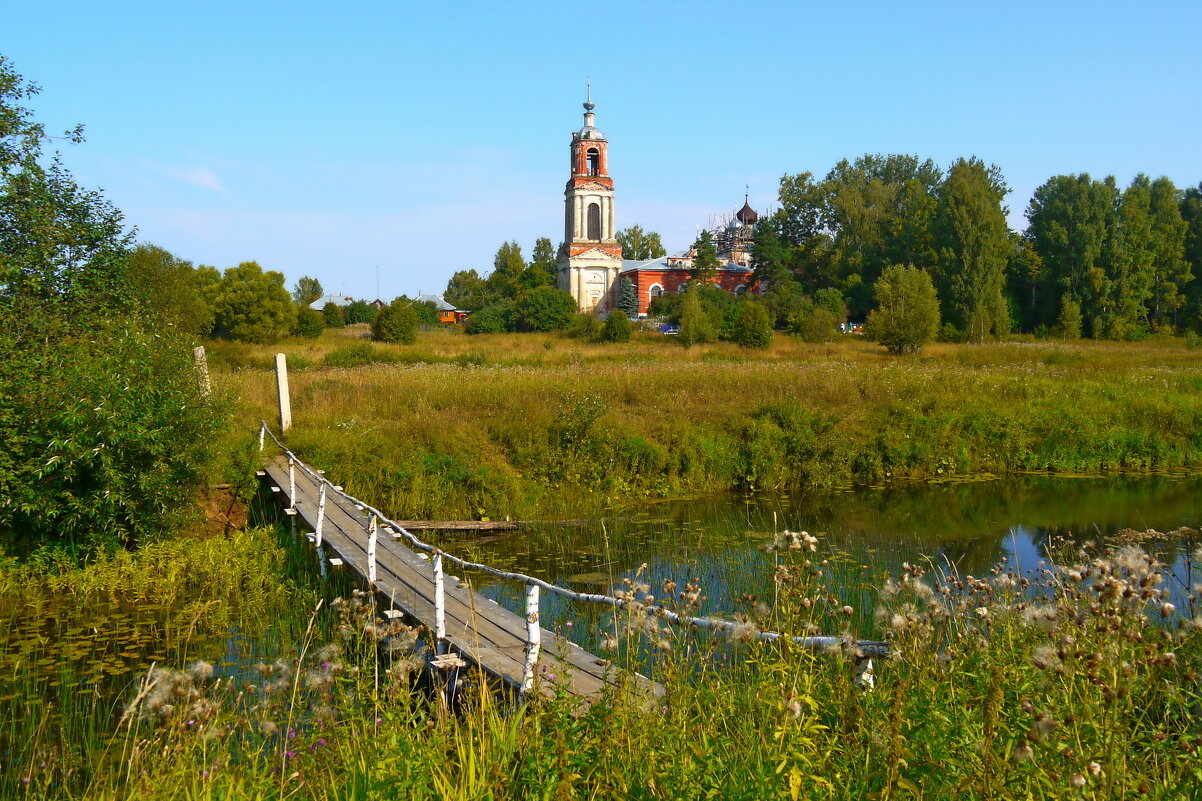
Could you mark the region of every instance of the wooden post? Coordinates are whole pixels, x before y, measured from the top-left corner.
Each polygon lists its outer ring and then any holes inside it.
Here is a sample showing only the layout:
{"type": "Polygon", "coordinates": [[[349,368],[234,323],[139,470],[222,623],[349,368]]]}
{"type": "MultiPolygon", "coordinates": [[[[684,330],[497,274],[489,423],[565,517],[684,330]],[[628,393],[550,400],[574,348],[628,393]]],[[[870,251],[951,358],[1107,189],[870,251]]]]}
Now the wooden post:
{"type": "Polygon", "coordinates": [[[281,435],[287,434],[292,424],[292,418],[290,404],[290,397],[286,361],[286,354],[277,352],[275,359],[281,435]]]}
{"type": "Polygon", "coordinates": [[[326,494],[326,484],[322,481],[319,491],[317,518],[315,529],[315,543],[320,551],[322,543],[322,532],[325,514],[326,494]]]}
{"type": "Polygon", "coordinates": [[[261,426],[259,437],[259,449],[261,453],[264,450],[266,429],[265,421],[261,426]]]}
{"type": "Polygon", "coordinates": [[[376,581],[377,566],[376,549],[378,534],[378,525],[376,516],[372,514],[369,526],[369,536],[367,550],[367,573],[369,584],[374,585],[376,581]]]}
{"type": "Polygon", "coordinates": [[[206,354],[204,346],[201,345],[194,348],[193,354],[200,384],[201,392],[204,397],[211,393],[211,385],[209,371],[208,371],[206,354]]]}
{"type": "Polygon", "coordinates": [[[527,650],[524,668],[521,692],[523,696],[530,690],[533,684],[541,646],[541,635],[539,601],[539,586],[535,584],[527,584],[526,591],[527,650]]]}
{"type": "Polygon", "coordinates": [[[441,551],[436,551],[433,557],[433,566],[435,598],[435,625],[436,655],[446,654],[445,598],[444,593],[444,577],[442,555],[441,551]]]}
{"type": "Polygon", "coordinates": [[[295,464],[295,460],[289,456],[288,467],[289,493],[290,509],[295,510],[296,506],[295,464]]]}

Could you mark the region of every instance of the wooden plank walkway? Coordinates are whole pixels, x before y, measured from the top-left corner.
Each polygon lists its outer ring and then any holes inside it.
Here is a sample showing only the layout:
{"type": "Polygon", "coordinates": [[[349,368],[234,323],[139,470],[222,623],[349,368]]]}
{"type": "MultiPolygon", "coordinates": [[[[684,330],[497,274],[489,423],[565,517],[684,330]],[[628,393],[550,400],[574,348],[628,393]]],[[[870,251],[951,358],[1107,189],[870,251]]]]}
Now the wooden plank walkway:
{"type": "MultiPolygon", "coordinates": [[[[458,577],[447,576],[444,589],[446,637],[452,649],[468,662],[515,689],[522,687],[527,644],[526,617],[517,615],[474,591],[458,577]]],[[[377,539],[375,594],[385,607],[400,610],[409,620],[435,630],[435,587],[431,561],[397,541],[387,530],[382,528],[377,539]]],[[[602,659],[544,628],[538,662],[538,686],[549,696],[559,687],[582,700],[595,698],[607,687],[622,680],[621,671],[602,659]]],[[[327,485],[321,544],[368,584],[367,542],[370,518],[352,499],[327,485]]],[[[313,530],[317,527],[319,483],[300,468],[294,471],[297,515],[313,530]]],[[[280,500],[288,506],[289,474],[287,457],[280,455],[264,466],[265,478],[277,489],[280,500]]],[[[654,697],[663,694],[663,687],[635,673],[634,687],[654,697]]]]}

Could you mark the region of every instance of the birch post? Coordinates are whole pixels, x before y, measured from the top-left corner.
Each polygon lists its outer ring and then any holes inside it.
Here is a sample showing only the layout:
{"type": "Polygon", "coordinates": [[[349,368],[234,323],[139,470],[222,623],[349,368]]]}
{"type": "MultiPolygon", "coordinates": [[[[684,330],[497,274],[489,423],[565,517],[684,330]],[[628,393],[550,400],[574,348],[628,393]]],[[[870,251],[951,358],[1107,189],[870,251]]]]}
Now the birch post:
{"type": "Polygon", "coordinates": [[[207,360],[204,346],[201,345],[194,348],[193,353],[202,395],[207,397],[211,392],[211,384],[210,377],[207,365],[207,360]]]}
{"type": "Polygon", "coordinates": [[[526,606],[527,650],[523,673],[523,680],[520,695],[525,696],[531,688],[533,684],[541,646],[541,634],[539,602],[539,586],[535,584],[526,584],[526,606]]]}
{"type": "Polygon", "coordinates": [[[281,435],[287,434],[292,424],[292,418],[290,404],[290,398],[286,360],[286,354],[277,352],[275,359],[280,421],[281,435]]]}
{"type": "Polygon", "coordinates": [[[315,543],[319,550],[322,544],[322,532],[325,514],[326,496],[326,485],[324,482],[320,484],[316,526],[315,527],[315,543]]]}
{"type": "Polygon", "coordinates": [[[445,606],[443,561],[441,551],[437,551],[433,556],[433,569],[435,597],[435,636],[436,642],[435,646],[436,654],[440,656],[447,652],[446,642],[445,606]]]}
{"type": "Polygon", "coordinates": [[[290,509],[295,510],[296,506],[295,462],[295,461],[290,455],[288,462],[289,499],[290,509]]]}
{"type": "Polygon", "coordinates": [[[373,514],[370,519],[368,544],[367,549],[367,576],[370,585],[376,584],[377,568],[376,548],[378,536],[378,528],[377,517],[373,514]]]}

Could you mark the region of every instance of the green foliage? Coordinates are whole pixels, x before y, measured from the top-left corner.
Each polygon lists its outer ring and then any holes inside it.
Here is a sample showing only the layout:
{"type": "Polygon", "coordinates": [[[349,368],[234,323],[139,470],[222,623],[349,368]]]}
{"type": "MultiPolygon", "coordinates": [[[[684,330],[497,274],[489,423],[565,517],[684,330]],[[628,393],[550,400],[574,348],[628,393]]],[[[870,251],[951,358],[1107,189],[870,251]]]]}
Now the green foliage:
{"type": "Polygon", "coordinates": [[[622,310],[615,310],[609,316],[600,330],[598,338],[601,342],[621,343],[630,341],[632,334],[632,326],[630,320],[622,310]]]}
{"type": "Polygon", "coordinates": [[[513,312],[513,302],[508,300],[496,300],[470,315],[465,322],[464,331],[469,334],[484,334],[501,333],[510,330],[510,319],[513,312]]]}
{"type": "Polygon", "coordinates": [[[759,303],[752,301],[746,301],[738,304],[730,339],[741,347],[762,349],[770,346],[773,340],[773,329],[772,322],[766,309],[759,303]]]}
{"type": "Polygon", "coordinates": [[[634,285],[630,278],[626,276],[622,276],[619,280],[619,296],[617,307],[622,312],[628,317],[632,319],[637,319],[639,312],[639,302],[636,290],[634,285]]]}
{"type": "Polygon", "coordinates": [[[833,286],[816,290],[813,294],[813,304],[830,312],[836,324],[846,322],[847,318],[847,309],[841,292],[833,286]]]}
{"type": "Polygon", "coordinates": [[[0,326],[0,436],[6,444],[0,457],[0,535],[6,542],[34,542],[85,550],[132,544],[176,527],[191,515],[185,493],[201,483],[222,418],[217,405],[202,397],[187,343],[163,331],[152,334],[139,330],[136,320],[96,317],[84,332],[59,317],[52,306],[37,301],[22,306],[21,324],[0,326]]]}
{"type": "Polygon", "coordinates": [[[804,341],[812,343],[828,343],[834,341],[838,336],[838,321],[834,314],[826,307],[816,304],[809,304],[798,311],[789,319],[789,329],[791,333],[804,341]]]}
{"type": "Polygon", "coordinates": [[[324,356],[323,363],[325,367],[346,368],[353,368],[375,363],[388,361],[383,352],[370,342],[362,341],[338,346],[324,356]]]}
{"type": "Polygon", "coordinates": [[[143,242],[131,250],[126,260],[125,273],[130,291],[142,307],[162,324],[171,326],[183,333],[195,337],[205,337],[211,332],[214,322],[210,285],[216,272],[194,270],[190,262],[177,258],[163,248],[143,242]]]}
{"type": "Polygon", "coordinates": [[[898,355],[917,352],[936,335],[940,322],[938,300],[929,273],[911,266],[893,265],[885,269],[875,287],[877,307],[869,314],[865,324],[865,336],[883,345],[892,353],[898,355]]]}
{"type": "Polygon", "coordinates": [[[422,302],[410,301],[418,318],[419,325],[430,326],[436,326],[441,324],[438,315],[437,307],[433,301],[426,301],[422,302]]]}
{"type": "Polygon", "coordinates": [[[341,328],[345,326],[345,322],[343,308],[332,302],[327,302],[322,308],[321,313],[323,317],[324,324],[326,328],[341,328]]]}
{"type": "Polygon", "coordinates": [[[456,271],[449,281],[443,294],[444,300],[459,309],[474,312],[482,309],[488,300],[489,290],[485,282],[474,269],[456,271]]]}
{"type": "Polygon", "coordinates": [[[718,270],[720,265],[710,231],[703,231],[694,245],[694,253],[690,275],[690,281],[696,284],[704,286],[717,278],[718,270]]]}
{"type": "MultiPolygon", "coordinates": [[[[67,306],[104,304],[108,308],[126,311],[132,307],[123,270],[132,236],[123,229],[122,215],[98,193],[81,189],[56,155],[47,162],[42,149],[53,139],[21,103],[40,92],[36,85],[26,82],[12,67],[9,60],[0,55],[0,303],[19,298],[53,301],[67,306]]],[[[62,136],[75,144],[83,141],[81,125],[62,136]]]]}
{"type": "Polygon", "coordinates": [[[485,282],[488,292],[492,294],[507,298],[513,298],[522,287],[521,280],[526,269],[526,264],[522,255],[520,247],[516,241],[502,243],[494,257],[493,269],[485,282]]]}
{"type": "Polygon", "coordinates": [[[216,333],[220,336],[236,340],[259,343],[269,343],[290,334],[295,328],[297,309],[284,286],[284,274],[274,271],[264,272],[256,262],[250,261],[225,270],[215,301],[216,333]]]}
{"type": "Polygon", "coordinates": [[[540,286],[555,286],[557,282],[558,266],[555,250],[549,238],[541,237],[536,240],[531,261],[522,277],[522,284],[527,288],[534,288],[540,286]]]}
{"type": "Polygon", "coordinates": [[[371,304],[364,300],[354,300],[344,309],[345,324],[371,323],[376,317],[378,310],[375,305],[371,304]]]}
{"type": "Polygon", "coordinates": [[[681,310],[678,337],[678,342],[685,347],[691,347],[692,345],[710,343],[717,341],[717,333],[712,319],[702,306],[699,289],[693,287],[686,291],[681,310]]]}
{"type": "Polygon", "coordinates": [[[518,331],[531,332],[542,332],[565,329],[569,326],[578,310],[577,304],[569,293],[549,286],[543,286],[521,292],[515,297],[511,318],[513,328],[518,331]]]}
{"type": "Polygon", "coordinates": [[[997,167],[987,168],[981,160],[974,159],[960,159],[952,166],[939,192],[939,205],[933,224],[935,245],[938,255],[939,287],[942,293],[945,316],[968,332],[972,341],[980,343],[988,336],[1004,336],[1011,329],[1005,294],[1005,269],[1012,249],[1002,203],[1008,190],[997,167]]]}
{"type": "Polygon", "coordinates": [[[325,318],[322,312],[306,307],[302,307],[297,309],[296,328],[296,334],[302,338],[317,339],[325,329],[325,318]]]}
{"type": "Polygon", "coordinates": [[[371,325],[372,337],[378,341],[402,344],[411,344],[415,343],[419,319],[413,303],[403,296],[393,300],[390,304],[379,311],[371,325]]]}
{"type": "Polygon", "coordinates": [[[298,280],[292,291],[292,297],[299,307],[306,307],[324,295],[324,290],[319,280],[308,276],[304,276],[298,280]]]}
{"type": "Polygon", "coordinates": [[[622,249],[622,258],[629,260],[642,260],[657,259],[666,255],[666,250],[662,244],[660,236],[657,232],[646,232],[638,225],[634,225],[616,232],[615,238],[622,249]]]}
{"type": "Polygon", "coordinates": [[[1068,293],[1062,297],[1060,311],[1055,328],[1055,334],[1058,338],[1071,341],[1080,339],[1082,330],[1082,316],[1080,306],[1068,293]]]}
{"type": "Polygon", "coordinates": [[[595,314],[588,312],[582,312],[576,314],[565,331],[566,336],[573,339],[596,340],[600,338],[602,323],[595,314]]]}

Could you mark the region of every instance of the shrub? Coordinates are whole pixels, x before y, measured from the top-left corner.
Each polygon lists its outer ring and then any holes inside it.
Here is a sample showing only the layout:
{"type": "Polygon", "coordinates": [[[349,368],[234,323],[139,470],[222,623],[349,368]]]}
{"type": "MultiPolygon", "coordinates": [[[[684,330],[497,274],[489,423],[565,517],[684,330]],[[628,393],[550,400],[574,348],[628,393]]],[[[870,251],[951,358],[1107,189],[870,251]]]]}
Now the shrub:
{"type": "Polygon", "coordinates": [[[346,368],[357,367],[381,361],[378,349],[371,342],[357,342],[340,346],[326,354],[323,360],[323,364],[328,367],[335,367],[346,368]]]}
{"type": "Polygon", "coordinates": [[[369,323],[373,322],[379,310],[373,305],[363,300],[355,300],[349,304],[344,311],[344,317],[346,324],[369,323]]]}
{"type": "Polygon", "coordinates": [[[682,346],[689,347],[695,344],[710,343],[717,341],[717,334],[711,319],[702,306],[697,289],[691,289],[686,293],[681,312],[678,340],[682,346]]]}
{"type": "Polygon", "coordinates": [[[345,323],[343,309],[332,302],[328,302],[323,307],[321,311],[326,328],[339,328],[344,327],[345,323]]]}
{"type": "Polygon", "coordinates": [[[630,320],[623,311],[614,310],[601,328],[599,336],[599,341],[620,343],[630,341],[632,334],[632,326],[630,320]]]}
{"type": "Polygon", "coordinates": [[[951,343],[968,343],[968,335],[966,331],[962,331],[949,321],[940,327],[937,337],[938,342],[951,343]]]}
{"type": "Polygon", "coordinates": [[[418,323],[418,316],[411,302],[404,298],[396,298],[387,306],[380,310],[371,324],[372,336],[378,341],[402,344],[411,344],[415,342],[418,323]]]}
{"type": "Polygon", "coordinates": [[[836,316],[827,308],[813,304],[793,314],[789,320],[790,332],[804,341],[812,343],[827,343],[832,341],[838,336],[836,316]]]}
{"type": "Polygon", "coordinates": [[[738,305],[733,327],[731,339],[737,344],[746,348],[766,348],[770,346],[773,340],[773,331],[772,322],[767,311],[760,303],[748,301],[738,305]]]}
{"type": "Polygon", "coordinates": [[[593,313],[577,313],[565,332],[566,336],[576,339],[594,340],[600,338],[602,325],[600,320],[593,313]]]}
{"type": "Polygon", "coordinates": [[[215,308],[217,332],[223,337],[255,343],[268,343],[294,332],[297,316],[297,309],[284,285],[285,281],[283,274],[276,271],[264,271],[256,262],[250,261],[226,270],[217,289],[215,308]]]}
{"type": "Polygon", "coordinates": [[[526,332],[547,332],[567,328],[578,309],[576,302],[569,293],[550,286],[541,286],[520,292],[515,299],[511,321],[514,329],[526,332]]]}
{"type": "Polygon", "coordinates": [[[1185,343],[1187,348],[1193,350],[1202,348],[1202,338],[1195,332],[1191,330],[1186,332],[1185,337],[1185,343]]]}
{"type": "Polygon", "coordinates": [[[313,339],[319,337],[324,330],[325,326],[323,313],[309,308],[302,308],[297,311],[296,334],[304,338],[313,339]]]}
{"type": "Polygon", "coordinates": [[[887,348],[889,352],[899,355],[917,352],[934,337],[939,327],[940,319],[938,299],[929,274],[922,270],[911,266],[891,265],[884,270],[875,287],[877,307],[868,315],[865,325],[865,335],[887,348]]]}
{"type": "Polygon", "coordinates": [[[1055,337],[1066,340],[1075,340],[1080,339],[1082,330],[1082,316],[1079,304],[1066,293],[1061,300],[1061,310],[1054,331],[1055,337]]]}
{"type": "Polygon", "coordinates": [[[502,333],[509,330],[509,320],[512,310],[512,303],[507,300],[498,300],[471,314],[467,319],[464,326],[465,332],[469,334],[479,334],[502,333]]]}

